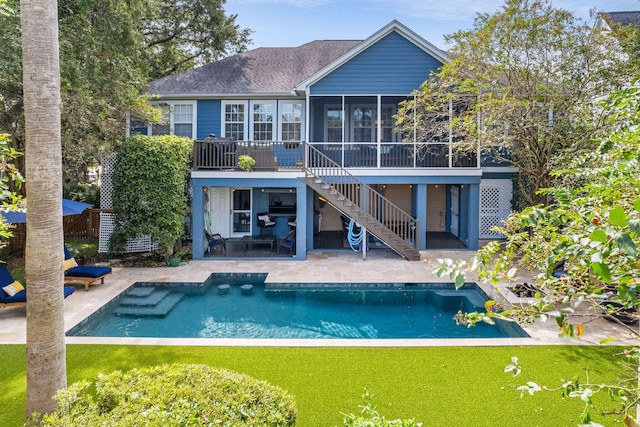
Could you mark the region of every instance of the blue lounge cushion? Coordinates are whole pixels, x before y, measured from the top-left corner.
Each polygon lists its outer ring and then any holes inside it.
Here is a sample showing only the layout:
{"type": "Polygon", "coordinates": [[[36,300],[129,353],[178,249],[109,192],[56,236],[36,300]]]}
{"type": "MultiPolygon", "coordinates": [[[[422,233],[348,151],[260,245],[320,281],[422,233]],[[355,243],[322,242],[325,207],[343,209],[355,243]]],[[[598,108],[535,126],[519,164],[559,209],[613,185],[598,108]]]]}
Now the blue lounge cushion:
{"type": "Polygon", "coordinates": [[[86,266],[82,265],[84,266],[79,266],[68,269],[65,272],[65,276],[78,277],[97,278],[112,272],[112,268],[107,266],[86,266]]]}
{"type": "MultiPolygon", "coordinates": [[[[9,304],[12,303],[21,303],[26,302],[27,298],[27,290],[23,290],[10,297],[6,296],[0,300],[3,303],[9,304]]],[[[75,291],[75,287],[64,287],[64,299],[70,295],[75,291]]]]}
{"type": "Polygon", "coordinates": [[[26,302],[26,290],[23,290],[10,297],[8,296],[5,297],[2,302],[5,303],[10,304],[8,303],[26,302]]]}
{"type": "Polygon", "coordinates": [[[67,260],[71,258],[72,258],[72,256],[70,252],[66,246],[66,243],[64,246],[64,259],[67,260]]]}
{"type": "Polygon", "coordinates": [[[9,271],[6,265],[2,264],[4,265],[0,265],[0,288],[12,284],[15,280],[9,271]]]}

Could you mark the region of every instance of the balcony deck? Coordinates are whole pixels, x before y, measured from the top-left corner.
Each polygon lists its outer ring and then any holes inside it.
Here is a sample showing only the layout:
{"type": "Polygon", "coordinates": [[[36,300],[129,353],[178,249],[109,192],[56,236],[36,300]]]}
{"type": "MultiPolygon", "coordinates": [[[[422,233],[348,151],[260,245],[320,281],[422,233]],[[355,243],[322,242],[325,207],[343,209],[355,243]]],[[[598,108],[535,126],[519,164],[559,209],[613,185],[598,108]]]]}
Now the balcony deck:
{"type": "Polygon", "coordinates": [[[341,143],[315,142],[237,141],[221,139],[195,141],[193,156],[193,170],[239,170],[238,159],[241,155],[250,155],[256,162],[253,170],[303,169],[306,159],[306,144],[312,145],[343,168],[416,169],[427,169],[478,168],[478,156],[476,152],[460,151],[451,147],[449,143],[430,143],[426,144],[404,143],[357,143],[349,142],[341,143]]]}

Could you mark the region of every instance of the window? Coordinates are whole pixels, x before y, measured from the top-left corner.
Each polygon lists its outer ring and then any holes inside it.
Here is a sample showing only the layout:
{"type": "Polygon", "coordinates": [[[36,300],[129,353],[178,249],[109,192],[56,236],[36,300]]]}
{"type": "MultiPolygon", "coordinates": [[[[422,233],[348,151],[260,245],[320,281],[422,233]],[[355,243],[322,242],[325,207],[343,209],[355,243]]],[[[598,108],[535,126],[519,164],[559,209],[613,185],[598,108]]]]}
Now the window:
{"type": "Polygon", "coordinates": [[[393,116],[395,115],[396,111],[396,107],[394,106],[382,105],[381,112],[382,116],[381,131],[382,131],[381,142],[398,142],[402,140],[398,132],[395,131],[394,120],[393,116]]]}
{"type": "Polygon", "coordinates": [[[195,114],[195,102],[168,102],[157,104],[163,111],[163,121],[156,123],[151,123],[148,129],[148,135],[166,135],[170,134],[185,137],[194,138],[196,125],[194,120],[195,114]]]}
{"type": "Polygon", "coordinates": [[[182,136],[192,138],[194,134],[193,129],[193,105],[189,104],[175,104],[173,107],[173,134],[178,136],[182,136]]]}
{"type": "Polygon", "coordinates": [[[343,113],[342,108],[335,106],[328,106],[326,109],[326,130],[325,141],[330,142],[342,142],[343,113]]]}
{"type": "Polygon", "coordinates": [[[242,102],[223,102],[223,123],[222,127],[223,137],[239,140],[246,140],[246,103],[242,102]]]}
{"type": "Polygon", "coordinates": [[[279,117],[281,121],[280,125],[281,129],[281,136],[280,140],[285,141],[302,141],[303,123],[302,124],[303,110],[304,103],[300,101],[281,101],[279,105],[280,109],[279,117]]]}
{"type": "Polygon", "coordinates": [[[156,123],[151,123],[151,130],[150,135],[165,135],[170,134],[170,108],[169,104],[164,103],[157,105],[163,112],[163,116],[161,121],[156,123]]]}
{"type": "Polygon", "coordinates": [[[252,128],[253,132],[252,139],[256,141],[273,141],[274,139],[273,125],[274,119],[274,112],[275,106],[273,102],[266,103],[256,102],[252,102],[252,128]]]}
{"type": "Polygon", "coordinates": [[[373,107],[363,106],[355,106],[352,111],[352,142],[377,142],[375,123],[375,113],[373,107]]]}

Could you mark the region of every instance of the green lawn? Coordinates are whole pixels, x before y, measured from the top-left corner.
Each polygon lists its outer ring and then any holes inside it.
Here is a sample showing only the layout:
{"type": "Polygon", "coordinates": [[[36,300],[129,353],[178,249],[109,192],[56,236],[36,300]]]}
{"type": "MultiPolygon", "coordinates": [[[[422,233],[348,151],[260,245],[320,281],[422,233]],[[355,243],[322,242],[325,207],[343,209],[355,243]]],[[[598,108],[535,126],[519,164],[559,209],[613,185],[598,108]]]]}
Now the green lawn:
{"type": "MultiPolygon", "coordinates": [[[[299,426],[341,426],[342,413],[358,413],[365,387],[373,394],[380,413],[392,419],[414,417],[426,426],[577,426],[582,405],[579,399],[562,400],[558,394],[542,393],[521,398],[515,388],[531,379],[551,387],[559,385],[560,379],[585,378],[587,368],[591,382],[609,381],[622,369],[614,365],[612,353],[619,352],[621,348],[576,346],[388,348],[322,348],[131,346],[109,345],[67,345],[68,383],[84,379],[95,379],[98,373],[166,363],[202,363],[246,373],[288,390],[296,398],[299,426]],[[502,372],[512,356],[518,356],[525,371],[517,378],[502,372]]],[[[0,401],[0,426],[22,426],[25,404],[25,347],[21,345],[2,345],[0,349],[3,397],[0,401]]],[[[596,410],[595,421],[611,424],[613,417],[603,418],[596,410]]],[[[596,400],[612,406],[602,393],[596,400]]]]}

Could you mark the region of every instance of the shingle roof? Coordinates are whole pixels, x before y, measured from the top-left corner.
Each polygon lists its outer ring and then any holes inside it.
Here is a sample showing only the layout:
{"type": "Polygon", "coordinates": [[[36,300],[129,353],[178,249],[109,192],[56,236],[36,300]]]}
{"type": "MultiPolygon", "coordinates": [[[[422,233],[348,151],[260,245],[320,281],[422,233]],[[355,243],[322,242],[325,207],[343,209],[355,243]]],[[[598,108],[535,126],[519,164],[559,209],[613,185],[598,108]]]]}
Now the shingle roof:
{"type": "Polygon", "coordinates": [[[212,94],[257,94],[290,93],[296,85],[349,51],[361,42],[360,40],[318,40],[294,48],[259,48],[236,55],[183,72],[150,82],[148,86],[149,93],[159,95],[212,94]]]}
{"type": "Polygon", "coordinates": [[[623,11],[621,12],[604,12],[605,18],[609,23],[614,22],[621,25],[636,25],[640,24],[640,11],[623,11]]]}

